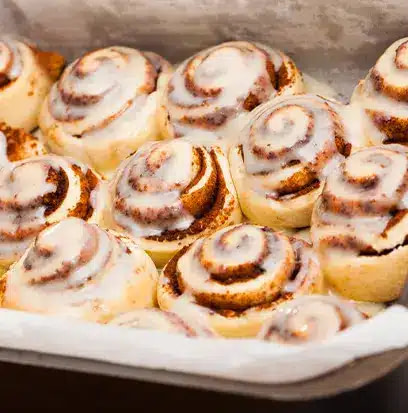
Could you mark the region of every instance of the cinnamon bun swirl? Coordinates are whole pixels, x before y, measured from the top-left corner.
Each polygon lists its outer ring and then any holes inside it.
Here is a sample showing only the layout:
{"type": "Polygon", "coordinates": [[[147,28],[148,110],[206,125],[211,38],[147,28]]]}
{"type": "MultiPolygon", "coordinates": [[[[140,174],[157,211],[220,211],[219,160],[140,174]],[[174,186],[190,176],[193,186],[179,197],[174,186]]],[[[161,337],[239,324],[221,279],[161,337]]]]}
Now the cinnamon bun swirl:
{"type": "Polygon", "coordinates": [[[202,146],[196,146],[183,139],[148,143],[121,165],[110,185],[111,203],[111,212],[107,218],[107,226],[126,233],[133,237],[142,248],[148,252],[158,266],[162,266],[179,250],[200,237],[208,235],[222,227],[240,222],[241,214],[229,171],[228,162],[221,149],[217,147],[208,150],[202,146]]]}
{"type": "Polygon", "coordinates": [[[165,311],[155,308],[149,309],[141,309],[122,314],[112,320],[109,324],[113,325],[131,328],[154,330],[162,331],[170,333],[181,334],[190,337],[199,337],[197,336],[213,337],[214,335],[209,327],[204,328],[197,323],[191,323],[190,320],[183,319],[180,315],[174,312],[165,311]]]}
{"type": "Polygon", "coordinates": [[[260,104],[276,96],[304,92],[302,76],[292,60],[283,53],[260,44],[242,41],[232,41],[199,52],[181,64],[171,78],[163,95],[159,120],[162,134],[166,138],[175,138],[187,135],[195,138],[200,143],[215,142],[228,145],[228,141],[235,136],[239,116],[250,111],[260,104]]]}
{"type": "Polygon", "coordinates": [[[50,224],[61,220],[66,217],[76,217],[93,222],[101,222],[106,204],[106,186],[92,170],[73,159],[54,155],[46,155],[15,162],[3,169],[0,175],[0,273],[6,271],[9,265],[21,257],[25,250],[36,235],[50,224]]]}
{"type": "Polygon", "coordinates": [[[271,316],[278,305],[299,295],[322,292],[323,286],[319,264],[309,244],[303,241],[290,238],[282,234],[273,232],[270,228],[245,224],[223,228],[208,237],[199,239],[176,254],[164,268],[159,279],[158,292],[158,301],[161,309],[170,310],[179,306],[181,302],[192,311],[198,309],[205,313],[212,328],[218,333],[227,337],[242,337],[255,336],[264,322],[271,316]]]}
{"type": "Polygon", "coordinates": [[[129,239],[77,218],[68,218],[47,228],[39,233],[19,261],[15,263],[5,275],[5,284],[2,305],[7,308],[53,315],[72,317],[92,321],[105,322],[122,312],[140,308],[153,307],[156,301],[157,270],[149,257],[129,239]]]}
{"type": "Polygon", "coordinates": [[[159,92],[164,86],[171,71],[171,66],[165,59],[151,52],[144,52],[129,48],[116,46],[90,52],[75,61],[65,69],[60,79],[53,87],[43,105],[39,121],[42,130],[52,151],[59,154],[73,156],[89,164],[102,174],[110,175],[120,162],[136,150],[143,142],[158,139],[157,113],[159,92]]]}
{"type": "Polygon", "coordinates": [[[232,147],[230,153],[231,172],[243,212],[253,223],[269,226],[276,229],[291,228],[300,228],[309,226],[313,206],[321,191],[325,179],[351,151],[352,147],[347,121],[341,114],[341,104],[327,100],[316,95],[297,95],[275,99],[262,105],[250,114],[248,124],[241,134],[240,142],[232,147]]]}
{"type": "Polygon", "coordinates": [[[408,152],[403,146],[395,144],[364,149],[353,154],[329,175],[321,195],[315,206],[312,219],[311,235],[320,259],[322,269],[328,281],[340,294],[358,301],[386,302],[397,298],[401,293],[407,276],[408,248],[408,152]]]}
{"type": "Polygon", "coordinates": [[[333,296],[311,295],[299,297],[278,307],[271,318],[264,325],[258,337],[263,340],[285,344],[299,345],[316,342],[321,342],[329,339],[339,333],[361,322],[365,319],[364,315],[351,303],[333,296]]]}
{"type": "Polygon", "coordinates": [[[55,80],[59,77],[65,62],[63,57],[55,53],[42,51],[27,42],[8,37],[0,37],[0,121],[3,121],[15,128],[22,128],[28,133],[37,126],[37,120],[42,103],[55,80]]]}
{"type": "Polygon", "coordinates": [[[373,68],[369,72],[366,78],[360,82],[353,93],[352,100],[353,105],[361,108],[365,132],[373,145],[392,143],[408,144],[408,37],[394,42],[377,61],[373,68]]]}

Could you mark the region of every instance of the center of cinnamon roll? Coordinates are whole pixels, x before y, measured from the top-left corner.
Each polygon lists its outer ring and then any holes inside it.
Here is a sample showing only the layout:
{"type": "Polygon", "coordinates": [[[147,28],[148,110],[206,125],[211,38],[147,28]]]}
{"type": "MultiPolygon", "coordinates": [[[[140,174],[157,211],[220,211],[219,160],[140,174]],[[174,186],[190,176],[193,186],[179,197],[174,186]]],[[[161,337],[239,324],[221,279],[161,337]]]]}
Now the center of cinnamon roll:
{"type": "Polygon", "coordinates": [[[216,195],[218,171],[213,159],[209,153],[202,147],[195,148],[190,142],[183,140],[172,140],[174,141],[151,143],[146,145],[135,154],[118,174],[115,181],[115,219],[117,223],[125,228],[135,236],[144,236],[153,237],[165,234],[180,235],[179,232],[189,229],[191,224],[196,222],[208,212],[215,200],[216,195]]]}
{"type": "Polygon", "coordinates": [[[257,125],[250,130],[250,139],[252,150],[256,155],[261,156],[267,159],[274,159],[285,154],[297,146],[303,146],[311,137],[313,132],[314,124],[313,116],[306,108],[296,105],[286,105],[272,112],[268,115],[260,126],[257,125]]]}
{"type": "Polygon", "coordinates": [[[224,232],[215,234],[207,239],[202,245],[199,251],[200,262],[207,271],[212,274],[212,277],[220,281],[228,280],[232,277],[236,279],[241,278],[245,276],[250,277],[255,276],[263,272],[262,265],[264,259],[269,252],[269,247],[267,238],[265,233],[252,226],[242,226],[240,227],[234,227],[224,232]]]}
{"type": "Polygon", "coordinates": [[[66,192],[68,184],[66,174],[62,171],[57,171],[48,164],[41,161],[31,161],[16,166],[11,172],[8,178],[8,183],[7,187],[3,187],[0,193],[1,203],[13,206],[17,209],[23,209],[29,206],[33,208],[43,204],[46,206],[46,212],[51,213],[57,206],[55,205],[66,192]]]}
{"type": "Polygon", "coordinates": [[[106,234],[95,226],[86,223],[76,218],[70,218],[50,227],[39,234],[24,260],[25,278],[30,285],[51,285],[58,282],[63,282],[67,288],[78,288],[93,277],[97,270],[97,264],[106,262],[111,253],[110,244],[106,234]],[[64,243],[60,242],[63,237],[64,243]]]}
{"type": "Polygon", "coordinates": [[[325,206],[334,212],[347,215],[358,215],[386,213],[397,206],[400,195],[407,186],[407,159],[405,154],[384,148],[376,148],[360,151],[345,160],[337,172],[329,176],[323,196],[325,206]]]}
{"type": "Polygon", "coordinates": [[[335,297],[312,295],[298,298],[278,308],[271,320],[259,337],[267,340],[291,344],[301,344],[311,342],[321,342],[332,337],[337,333],[363,320],[362,314],[350,304],[335,297]]]}

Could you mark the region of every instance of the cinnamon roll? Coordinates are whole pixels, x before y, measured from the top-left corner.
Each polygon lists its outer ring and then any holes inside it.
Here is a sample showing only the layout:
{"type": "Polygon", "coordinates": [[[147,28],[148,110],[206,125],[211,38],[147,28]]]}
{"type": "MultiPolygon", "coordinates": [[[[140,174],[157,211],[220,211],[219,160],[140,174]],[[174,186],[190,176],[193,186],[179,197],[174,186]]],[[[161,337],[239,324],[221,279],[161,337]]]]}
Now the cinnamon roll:
{"type": "Polygon", "coordinates": [[[408,152],[402,145],[393,145],[373,147],[356,152],[348,158],[335,170],[328,177],[322,193],[313,210],[311,234],[314,245],[318,253],[323,271],[328,281],[340,294],[358,301],[386,302],[397,298],[401,293],[407,276],[408,248],[408,152]]]}
{"type": "Polygon", "coordinates": [[[165,311],[155,308],[150,309],[141,309],[122,314],[112,320],[109,324],[113,325],[131,328],[154,330],[162,331],[170,333],[181,334],[190,337],[196,337],[200,336],[209,337],[214,337],[209,327],[204,328],[200,327],[198,323],[195,325],[184,319],[178,314],[174,312],[165,311]]]}
{"type": "Polygon", "coordinates": [[[292,60],[282,52],[260,44],[241,41],[229,42],[201,51],[181,64],[171,78],[163,95],[159,120],[162,134],[166,138],[176,138],[181,136],[190,135],[202,143],[214,142],[227,144],[235,136],[239,121],[239,115],[249,112],[260,104],[276,96],[299,93],[304,91],[302,76],[292,60]]]}
{"type": "Polygon", "coordinates": [[[158,274],[153,263],[146,253],[134,244],[130,239],[102,229],[95,224],[91,224],[72,216],[41,231],[19,261],[15,263],[5,275],[5,284],[3,296],[3,307],[26,311],[77,318],[92,321],[105,322],[122,312],[140,308],[149,308],[155,305],[158,274]]]}
{"type": "Polygon", "coordinates": [[[120,166],[110,186],[111,202],[111,212],[107,218],[107,226],[130,235],[136,240],[140,246],[150,254],[156,264],[161,267],[179,250],[200,237],[208,235],[222,227],[240,222],[241,214],[229,170],[227,160],[219,146],[208,150],[201,146],[196,146],[183,139],[167,141],[147,143],[120,166]]]}
{"type": "Polygon", "coordinates": [[[278,305],[302,294],[319,293],[324,289],[319,265],[310,244],[300,240],[290,238],[282,234],[273,232],[270,228],[246,224],[242,224],[222,229],[208,237],[199,239],[176,254],[165,267],[160,276],[158,288],[158,300],[160,308],[167,311],[179,307],[181,302],[193,312],[198,309],[205,312],[211,326],[217,333],[227,337],[244,337],[255,336],[264,322],[271,316],[278,305]]]}
{"type": "Polygon", "coordinates": [[[373,68],[369,72],[366,78],[360,82],[353,93],[352,100],[353,105],[361,108],[364,124],[365,132],[373,145],[395,143],[408,144],[408,37],[394,42],[377,61],[373,68]]]}
{"type": "Polygon", "coordinates": [[[361,322],[365,319],[364,315],[351,303],[333,296],[312,295],[299,297],[278,307],[271,318],[263,326],[257,338],[264,340],[284,344],[299,345],[316,342],[321,342],[329,339],[339,333],[361,322]]]}
{"type": "Polygon", "coordinates": [[[230,155],[231,172],[243,212],[253,223],[269,226],[276,229],[289,228],[300,228],[309,226],[313,206],[321,191],[325,179],[351,151],[352,147],[347,121],[341,114],[342,105],[315,95],[298,95],[279,98],[262,105],[250,114],[248,124],[244,129],[239,142],[231,148],[230,155]]]}
{"type": "Polygon", "coordinates": [[[42,103],[55,80],[59,77],[65,62],[63,57],[55,53],[42,51],[27,42],[8,37],[0,37],[0,121],[4,121],[11,126],[17,128],[22,128],[26,131],[29,132],[37,126],[37,120],[42,103]]]}
{"type": "Polygon", "coordinates": [[[13,129],[3,122],[0,122],[0,168],[7,165],[11,162],[22,160],[32,157],[46,154],[46,150],[42,140],[33,135],[26,132],[22,129],[13,129]]]}
{"type": "Polygon", "coordinates": [[[0,176],[0,273],[6,271],[9,265],[21,257],[25,250],[36,235],[43,229],[52,223],[71,216],[94,222],[101,222],[106,204],[106,190],[105,185],[92,170],[73,159],[54,155],[46,155],[15,162],[4,168],[0,176]]]}
{"type": "Polygon", "coordinates": [[[90,52],[75,61],[65,69],[60,79],[53,87],[43,105],[39,121],[42,130],[52,151],[58,154],[74,156],[94,167],[99,173],[110,175],[121,161],[136,150],[145,141],[158,139],[157,113],[159,92],[164,86],[171,71],[171,66],[165,59],[151,52],[144,52],[129,48],[116,46],[90,52]]]}

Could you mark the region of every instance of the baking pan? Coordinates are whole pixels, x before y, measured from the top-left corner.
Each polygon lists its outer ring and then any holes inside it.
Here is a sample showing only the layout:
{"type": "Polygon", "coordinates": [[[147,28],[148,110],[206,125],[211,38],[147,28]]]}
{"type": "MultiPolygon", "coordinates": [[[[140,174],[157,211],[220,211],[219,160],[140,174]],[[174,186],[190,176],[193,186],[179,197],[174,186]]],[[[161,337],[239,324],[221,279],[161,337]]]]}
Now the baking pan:
{"type": "MultiPolygon", "coordinates": [[[[155,51],[176,62],[205,47],[233,39],[257,40],[283,50],[293,57],[303,71],[329,83],[347,100],[353,87],[387,46],[397,39],[407,35],[408,1],[389,0],[386,4],[379,0],[365,0],[354,3],[344,0],[319,0],[307,1],[291,0],[283,2],[267,0],[231,0],[227,2],[214,0],[180,0],[176,1],[164,0],[149,2],[134,0],[62,0],[56,2],[41,0],[0,0],[0,20],[2,31],[27,37],[42,46],[60,51],[69,59],[89,49],[115,44],[127,45],[155,51]]],[[[252,384],[180,373],[122,366],[83,359],[1,348],[0,359],[4,361],[132,378],[141,380],[284,400],[307,399],[318,397],[325,397],[356,388],[384,375],[408,358],[408,349],[396,350],[359,360],[330,374],[300,383],[285,385],[268,385],[252,384]]]]}

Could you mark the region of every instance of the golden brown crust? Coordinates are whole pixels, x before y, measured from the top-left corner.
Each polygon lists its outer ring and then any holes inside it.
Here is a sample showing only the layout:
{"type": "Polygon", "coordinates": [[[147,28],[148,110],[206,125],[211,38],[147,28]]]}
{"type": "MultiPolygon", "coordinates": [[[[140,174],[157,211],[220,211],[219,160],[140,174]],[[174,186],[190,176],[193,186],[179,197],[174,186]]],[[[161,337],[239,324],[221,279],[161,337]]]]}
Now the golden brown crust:
{"type": "Polygon", "coordinates": [[[49,75],[53,81],[58,80],[64,68],[66,63],[65,58],[61,55],[55,52],[51,52],[43,51],[39,49],[32,47],[32,51],[36,56],[40,65],[49,75]]]}
{"type": "Polygon", "coordinates": [[[366,109],[366,112],[374,124],[385,136],[383,143],[393,143],[408,144],[408,118],[402,118],[395,116],[393,116],[388,113],[381,112],[376,110],[366,109]]]}
{"type": "Polygon", "coordinates": [[[93,190],[94,190],[98,183],[98,179],[93,172],[89,168],[84,175],[82,168],[77,165],[72,165],[72,168],[79,177],[80,181],[81,192],[80,199],[75,208],[70,212],[68,216],[73,217],[81,218],[87,221],[92,215],[94,210],[91,201],[91,194],[93,190]]]}
{"type": "Polygon", "coordinates": [[[32,135],[26,132],[22,129],[18,129],[9,127],[6,123],[0,121],[0,131],[5,135],[7,143],[7,156],[8,160],[12,162],[22,160],[27,158],[33,156],[41,155],[43,153],[37,147],[38,143],[38,139],[32,135]]]}

